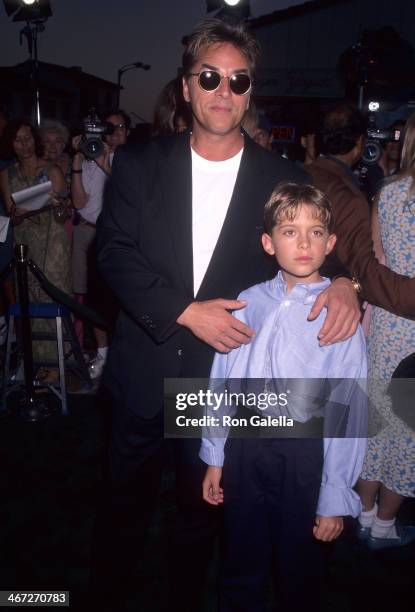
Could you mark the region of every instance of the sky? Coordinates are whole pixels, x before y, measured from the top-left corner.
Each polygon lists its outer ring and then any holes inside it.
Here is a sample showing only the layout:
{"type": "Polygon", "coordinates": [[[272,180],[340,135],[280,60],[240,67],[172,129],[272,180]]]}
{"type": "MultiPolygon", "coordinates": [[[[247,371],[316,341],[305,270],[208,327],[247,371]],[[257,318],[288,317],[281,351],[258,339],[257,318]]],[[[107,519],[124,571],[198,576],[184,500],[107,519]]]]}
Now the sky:
{"type": "MultiPolygon", "coordinates": [[[[122,80],[121,107],[129,112],[133,112],[148,121],[152,120],[154,104],[162,87],[177,74],[177,69],[180,65],[183,48],[181,40],[184,35],[190,33],[195,25],[206,16],[206,0],[51,0],[53,15],[46,23],[45,31],[39,35],[38,44],[39,60],[67,66],[81,66],[85,72],[116,82],[118,69],[123,65],[138,61],[151,65],[151,71],[135,69],[125,73],[122,80]]],[[[19,32],[25,23],[15,23],[7,16],[2,2],[0,2],[0,66],[11,66],[28,59],[27,41],[19,46],[19,32]]],[[[255,17],[304,2],[304,0],[250,0],[251,13],[255,17]]]]}

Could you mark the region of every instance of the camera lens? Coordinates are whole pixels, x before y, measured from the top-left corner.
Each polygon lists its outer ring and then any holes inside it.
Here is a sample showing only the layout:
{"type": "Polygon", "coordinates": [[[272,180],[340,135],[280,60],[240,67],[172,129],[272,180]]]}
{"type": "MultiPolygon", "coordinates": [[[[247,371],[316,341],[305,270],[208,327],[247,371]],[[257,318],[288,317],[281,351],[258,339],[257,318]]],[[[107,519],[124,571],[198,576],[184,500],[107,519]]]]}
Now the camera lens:
{"type": "Polygon", "coordinates": [[[100,137],[97,137],[88,135],[84,135],[80,142],[79,149],[85,156],[86,158],[94,160],[101,156],[104,150],[104,146],[100,137]]]}
{"type": "Polygon", "coordinates": [[[86,150],[87,148],[87,155],[92,158],[94,158],[99,157],[102,153],[103,149],[102,142],[100,139],[90,139],[89,141],[88,139],[86,150]]]}
{"type": "Polygon", "coordinates": [[[362,157],[363,162],[367,164],[374,164],[378,162],[382,156],[382,149],[378,142],[372,141],[367,141],[365,145],[364,151],[362,157]]]}

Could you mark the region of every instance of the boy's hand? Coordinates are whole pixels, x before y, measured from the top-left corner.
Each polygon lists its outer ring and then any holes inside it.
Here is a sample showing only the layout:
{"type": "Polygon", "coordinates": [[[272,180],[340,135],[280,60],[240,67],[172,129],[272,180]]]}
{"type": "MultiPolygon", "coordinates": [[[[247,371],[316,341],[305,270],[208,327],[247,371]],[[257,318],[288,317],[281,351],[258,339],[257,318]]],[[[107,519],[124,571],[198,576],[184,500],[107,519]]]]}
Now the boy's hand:
{"type": "Polygon", "coordinates": [[[202,484],[203,498],[206,502],[212,505],[217,505],[222,504],[224,499],[223,494],[223,490],[220,486],[220,482],[222,475],[222,468],[218,467],[210,466],[207,469],[205,477],[202,484]]]}
{"type": "Polygon", "coordinates": [[[313,528],[313,534],[316,539],[321,541],[328,542],[335,540],[339,536],[343,530],[343,517],[326,517],[316,516],[315,522],[315,526],[313,528]]]}
{"type": "Polygon", "coordinates": [[[317,318],[324,306],[327,307],[327,316],[318,336],[321,345],[326,345],[345,340],[352,336],[356,331],[360,320],[361,314],[357,297],[352,285],[351,281],[345,278],[335,279],[332,284],[319,295],[312,308],[309,315],[308,320],[313,320],[317,318]]]}

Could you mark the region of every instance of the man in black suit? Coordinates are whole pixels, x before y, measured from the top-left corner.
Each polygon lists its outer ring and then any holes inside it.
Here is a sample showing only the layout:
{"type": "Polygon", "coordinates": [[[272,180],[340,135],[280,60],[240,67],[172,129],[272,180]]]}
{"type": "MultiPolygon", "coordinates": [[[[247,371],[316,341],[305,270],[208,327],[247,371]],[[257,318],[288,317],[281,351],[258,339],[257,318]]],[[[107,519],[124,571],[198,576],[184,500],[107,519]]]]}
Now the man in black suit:
{"type": "MultiPolygon", "coordinates": [[[[119,586],[141,552],[141,544],[155,508],[160,481],[163,451],[163,378],[208,377],[215,350],[226,352],[250,341],[254,331],[232,316],[231,311],[245,306],[235,298],[242,289],[266,279],[275,273],[261,248],[263,207],[274,187],[281,180],[307,182],[309,177],[289,162],[271,155],[241,132],[240,124],[249,105],[251,85],[258,57],[257,43],[242,25],[235,26],[213,19],[203,22],[190,37],[183,58],[183,93],[193,112],[193,132],[154,141],[142,147],[125,147],[115,155],[108,199],[98,225],[99,261],[103,275],[122,305],[108,364],[106,382],[113,398],[112,427],[109,456],[110,492],[100,532],[106,531],[107,541],[96,551],[103,571],[114,584],[119,586]]],[[[197,597],[201,590],[215,530],[216,509],[202,504],[201,489],[204,467],[198,456],[199,440],[177,440],[177,524],[172,566],[176,568],[172,582],[182,610],[198,611],[197,597]]],[[[355,331],[360,314],[350,281],[343,277],[321,295],[312,312],[313,317],[326,305],[329,313],[321,333],[321,341],[329,343],[349,336],[355,331]]]]}

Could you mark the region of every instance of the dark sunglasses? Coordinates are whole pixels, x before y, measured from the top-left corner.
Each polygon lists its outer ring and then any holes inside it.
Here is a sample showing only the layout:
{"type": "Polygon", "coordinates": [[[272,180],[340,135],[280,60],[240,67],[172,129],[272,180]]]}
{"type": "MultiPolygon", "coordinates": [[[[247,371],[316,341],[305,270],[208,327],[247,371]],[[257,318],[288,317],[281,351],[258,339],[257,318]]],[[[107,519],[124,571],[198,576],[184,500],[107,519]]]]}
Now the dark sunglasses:
{"type": "Polygon", "coordinates": [[[248,93],[252,86],[252,81],[250,76],[245,73],[237,73],[230,76],[221,76],[217,71],[211,70],[204,70],[198,73],[189,73],[189,76],[197,76],[200,88],[207,92],[211,92],[217,89],[220,85],[222,79],[228,79],[230,88],[233,93],[237,95],[244,95],[248,93]]]}

